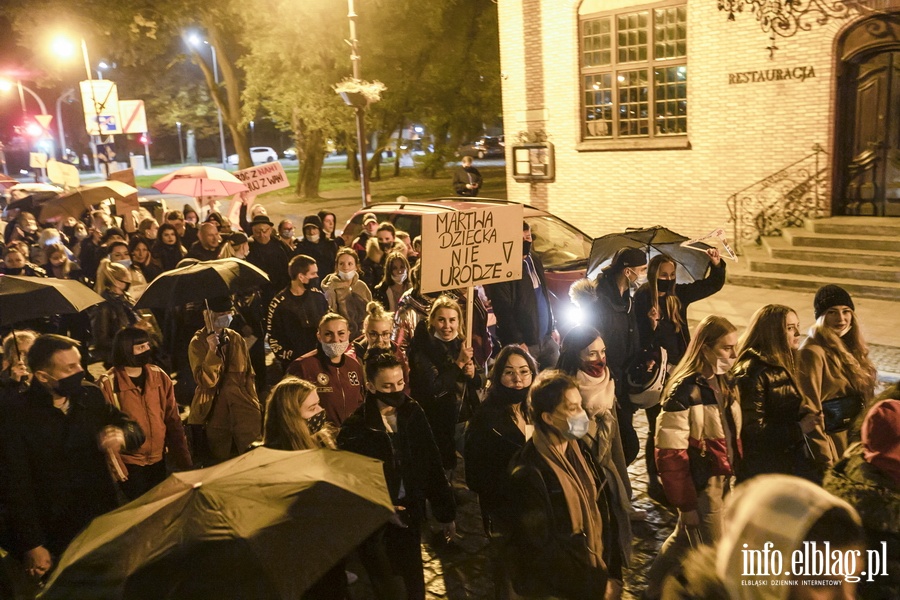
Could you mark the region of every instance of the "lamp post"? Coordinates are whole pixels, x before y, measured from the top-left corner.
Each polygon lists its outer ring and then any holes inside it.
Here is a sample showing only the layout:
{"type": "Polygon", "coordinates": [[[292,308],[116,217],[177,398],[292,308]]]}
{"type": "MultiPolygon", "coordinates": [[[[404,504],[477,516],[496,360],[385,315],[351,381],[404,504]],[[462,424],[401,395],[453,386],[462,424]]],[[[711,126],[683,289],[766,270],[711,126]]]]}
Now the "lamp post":
{"type": "Polygon", "coordinates": [[[64,127],[61,109],[61,105],[64,100],[70,99],[74,99],[74,88],[73,88],[66,91],[61,95],[58,98],[56,102],[56,110],[57,124],[59,135],[59,139],[61,160],[65,162],[66,160],[66,144],[64,127]]]}
{"type": "MultiPolygon", "coordinates": [[[[191,45],[198,48],[201,42],[209,46],[211,50],[214,81],[218,88],[219,78],[217,63],[217,54],[215,46],[211,45],[207,40],[201,40],[200,36],[194,33],[189,36],[188,40],[191,45]]],[[[216,105],[217,109],[222,168],[226,168],[226,149],[224,135],[222,112],[217,101],[216,105]]]]}
{"type": "MultiPolygon", "coordinates": [[[[369,206],[370,194],[366,163],[367,163],[367,152],[364,121],[365,111],[364,106],[354,106],[356,120],[358,144],[360,156],[359,164],[362,199],[362,204],[364,208],[369,206]]],[[[351,49],[351,58],[353,78],[357,80],[361,80],[360,65],[360,59],[356,29],[356,20],[358,16],[355,11],[354,0],[348,0],[348,17],[350,24],[350,38],[348,42],[351,49]]]]}
{"type": "MultiPolygon", "coordinates": [[[[80,41],[81,51],[86,74],[86,78],[89,83],[92,102],[99,132],[100,121],[99,108],[94,93],[94,88],[92,82],[93,78],[86,40],[82,37],[80,41]]],[[[53,41],[53,50],[60,56],[64,58],[69,58],[73,56],[75,52],[74,46],[67,38],[61,37],[53,41]]],[[[94,164],[94,171],[100,173],[99,162],[97,156],[97,146],[99,143],[99,135],[92,135],[90,143],[94,164]]],[[[102,79],[102,73],[99,78],[102,79]]]]}
{"type": "Polygon", "coordinates": [[[184,164],[184,155],[182,141],[182,126],[181,122],[176,122],[176,124],[178,135],[178,141],[180,161],[181,164],[184,164]]]}

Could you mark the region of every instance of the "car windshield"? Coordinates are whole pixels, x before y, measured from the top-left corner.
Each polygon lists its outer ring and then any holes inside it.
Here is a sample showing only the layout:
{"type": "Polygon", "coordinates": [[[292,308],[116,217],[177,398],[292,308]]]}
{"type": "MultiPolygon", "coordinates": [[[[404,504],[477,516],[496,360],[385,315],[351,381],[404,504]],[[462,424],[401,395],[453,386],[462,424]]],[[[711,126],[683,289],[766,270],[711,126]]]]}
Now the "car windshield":
{"type": "Polygon", "coordinates": [[[557,269],[572,268],[586,264],[590,255],[592,240],[561,220],[551,216],[535,216],[526,218],[532,232],[533,244],[533,249],[540,257],[545,269],[557,269]]]}

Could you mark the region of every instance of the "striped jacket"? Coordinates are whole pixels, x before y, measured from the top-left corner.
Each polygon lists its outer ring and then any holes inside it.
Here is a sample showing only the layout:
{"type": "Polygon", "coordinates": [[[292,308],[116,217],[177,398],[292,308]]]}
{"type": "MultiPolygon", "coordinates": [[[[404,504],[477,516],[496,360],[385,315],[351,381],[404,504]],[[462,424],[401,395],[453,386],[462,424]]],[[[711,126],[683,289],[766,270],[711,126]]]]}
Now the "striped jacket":
{"type": "Polygon", "coordinates": [[[735,392],[724,409],[720,409],[715,393],[703,376],[696,374],[686,378],[670,391],[663,402],[663,410],[659,417],[655,441],[655,454],[658,470],[667,498],[681,511],[697,510],[697,494],[705,487],[702,481],[695,481],[699,476],[734,475],[734,466],[729,458],[727,443],[732,443],[732,456],[736,461],[740,456],[741,407],[735,392]],[[726,426],[730,433],[726,437],[726,426]]]}

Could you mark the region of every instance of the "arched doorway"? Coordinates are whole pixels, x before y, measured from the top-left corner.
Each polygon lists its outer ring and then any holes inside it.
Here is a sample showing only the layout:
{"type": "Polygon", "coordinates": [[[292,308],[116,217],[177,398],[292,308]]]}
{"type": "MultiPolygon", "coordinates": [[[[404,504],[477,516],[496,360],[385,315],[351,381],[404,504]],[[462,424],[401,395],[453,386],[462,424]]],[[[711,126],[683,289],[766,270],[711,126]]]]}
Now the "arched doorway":
{"type": "Polygon", "coordinates": [[[835,130],[834,214],[900,216],[900,12],[874,16],[861,20],[845,30],[838,42],[837,104],[835,130]]]}

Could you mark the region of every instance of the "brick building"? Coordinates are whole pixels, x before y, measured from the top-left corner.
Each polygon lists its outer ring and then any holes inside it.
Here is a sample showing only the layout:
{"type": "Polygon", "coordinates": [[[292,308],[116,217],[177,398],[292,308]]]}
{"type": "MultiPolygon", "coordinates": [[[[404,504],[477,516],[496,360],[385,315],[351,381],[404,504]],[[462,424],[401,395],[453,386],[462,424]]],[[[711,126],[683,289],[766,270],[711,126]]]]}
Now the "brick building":
{"type": "MultiPolygon", "coordinates": [[[[796,35],[769,37],[747,5],[731,21],[714,0],[498,0],[509,198],[549,209],[594,235],[628,227],[664,224],[688,234],[702,234],[720,226],[731,232],[729,201],[746,229],[758,228],[761,218],[773,227],[800,215],[875,214],[900,215],[900,0],[880,0],[879,11],[856,10],[820,25],[812,13],[801,17],[796,35]],[[555,150],[555,179],[551,182],[514,180],[514,160],[510,148],[521,131],[532,140],[546,136],[555,150]]],[[[816,4],[818,0],[803,0],[795,5],[816,4]]]]}

